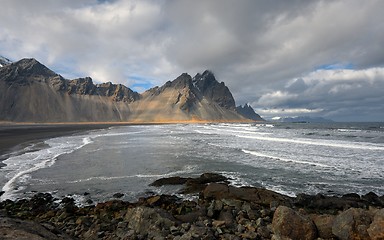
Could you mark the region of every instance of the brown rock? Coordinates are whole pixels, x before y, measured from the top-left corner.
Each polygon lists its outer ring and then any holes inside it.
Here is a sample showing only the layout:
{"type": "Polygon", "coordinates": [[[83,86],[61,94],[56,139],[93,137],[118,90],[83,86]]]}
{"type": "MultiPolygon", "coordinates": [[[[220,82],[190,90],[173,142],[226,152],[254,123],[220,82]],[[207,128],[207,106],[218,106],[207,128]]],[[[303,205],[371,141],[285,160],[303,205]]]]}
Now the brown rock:
{"type": "Polygon", "coordinates": [[[216,228],[219,227],[220,227],[226,224],[227,223],[223,220],[213,220],[212,222],[212,226],[216,228]]]}
{"type": "Polygon", "coordinates": [[[228,184],[215,183],[211,183],[203,190],[202,194],[205,199],[236,199],[254,203],[263,205],[270,206],[271,202],[277,202],[282,205],[286,205],[290,206],[292,199],[289,197],[266,189],[251,187],[243,187],[239,188],[226,185],[228,184]]]}
{"type": "Polygon", "coordinates": [[[165,230],[169,230],[171,226],[174,226],[174,220],[172,216],[167,212],[161,209],[157,209],[145,207],[138,207],[134,208],[129,208],[125,216],[125,220],[128,221],[128,229],[133,230],[135,234],[144,236],[148,236],[149,239],[152,236],[161,236],[165,237],[166,233],[165,230]]]}
{"type": "Polygon", "coordinates": [[[26,240],[37,240],[50,239],[54,240],[65,239],[73,239],[67,235],[63,233],[59,233],[57,229],[54,229],[56,233],[54,233],[45,227],[36,222],[20,220],[3,217],[0,220],[0,239],[9,240],[13,239],[26,240]]]}
{"type": "Polygon", "coordinates": [[[308,217],[300,214],[296,212],[292,209],[284,206],[279,206],[275,211],[272,223],[272,227],[274,234],[282,237],[286,237],[297,240],[311,240],[317,238],[317,232],[316,227],[312,220],[308,217]]]}
{"type": "Polygon", "coordinates": [[[335,236],[332,232],[332,227],[335,217],[334,215],[330,215],[326,214],[322,215],[318,215],[314,214],[315,215],[311,215],[311,218],[315,224],[318,232],[319,237],[325,239],[330,239],[335,237],[335,236]]]}
{"type": "Polygon", "coordinates": [[[357,239],[370,239],[368,234],[367,229],[371,222],[371,218],[366,210],[354,208],[350,208],[337,216],[334,221],[332,228],[332,233],[340,239],[344,240],[357,239]]]}
{"type": "Polygon", "coordinates": [[[234,222],[234,218],[230,211],[226,210],[223,210],[222,212],[221,210],[218,220],[224,221],[226,226],[231,226],[234,222]]]}
{"type": "Polygon", "coordinates": [[[375,215],[373,221],[367,230],[368,233],[371,239],[374,240],[384,239],[384,209],[380,209],[375,215]]]}

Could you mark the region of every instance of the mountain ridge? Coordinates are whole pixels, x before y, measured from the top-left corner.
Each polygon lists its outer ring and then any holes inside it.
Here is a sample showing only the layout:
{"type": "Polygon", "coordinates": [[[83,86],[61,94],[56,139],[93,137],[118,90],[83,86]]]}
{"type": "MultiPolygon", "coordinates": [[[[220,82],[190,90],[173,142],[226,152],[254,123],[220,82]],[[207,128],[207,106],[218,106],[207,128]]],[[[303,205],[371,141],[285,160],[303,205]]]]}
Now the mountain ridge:
{"type": "Polygon", "coordinates": [[[12,62],[11,60],[5,57],[0,55],[0,67],[1,67],[11,64],[12,62]]]}
{"type": "Polygon", "coordinates": [[[260,115],[256,113],[252,107],[251,107],[248,103],[243,106],[241,105],[236,107],[236,111],[243,116],[249,119],[251,119],[255,121],[265,121],[260,115]]]}
{"type": "Polygon", "coordinates": [[[196,121],[231,122],[246,122],[251,120],[243,116],[236,111],[235,101],[231,93],[224,83],[219,83],[211,71],[206,70],[203,74],[199,73],[193,78],[185,72],[175,79],[167,82],[162,86],[150,89],[140,94],[121,84],[114,84],[110,82],[98,84],[94,84],[92,78],[88,77],[69,80],[54,72],[33,58],[29,58],[12,63],[0,68],[0,121],[23,122],[140,122],[144,123],[159,122],[191,122],[196,121]]]}

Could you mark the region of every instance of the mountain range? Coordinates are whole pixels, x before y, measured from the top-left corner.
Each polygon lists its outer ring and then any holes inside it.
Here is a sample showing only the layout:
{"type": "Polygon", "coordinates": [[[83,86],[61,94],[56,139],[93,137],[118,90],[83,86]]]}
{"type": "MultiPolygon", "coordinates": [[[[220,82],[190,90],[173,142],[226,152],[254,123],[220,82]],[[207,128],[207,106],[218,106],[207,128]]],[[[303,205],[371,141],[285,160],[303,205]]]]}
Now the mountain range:
{"type": "Polygon", "coordinates": [[[333,122],[332,120],[321,117],[300,116],[299,116],[295,116],[297,117],[276,117],[272,119],[271,120],[271,121],[278,122],[298,123],[326,123],[333,122]]]}
{"type": "Polygon", "coordinates": [[[236,122],[263,121],[261,117],[255,113],[249,105],[236,108],[234,99],[228,87],[222,82],[218,82],[212,72],[207,70],[192,77],[185,72],[174,80],[166,82],[163,86],[152,88],[140,94],[123,85],[109,82],[95,85],[90,77],[81,78],[70,80],[64,78],[46,67],[35,59],[25,59],[12,63],[7,58],[2,58],[0,70],[0,121],[21,122],[123,122],[150,123],[175,122],[236,122]]]}

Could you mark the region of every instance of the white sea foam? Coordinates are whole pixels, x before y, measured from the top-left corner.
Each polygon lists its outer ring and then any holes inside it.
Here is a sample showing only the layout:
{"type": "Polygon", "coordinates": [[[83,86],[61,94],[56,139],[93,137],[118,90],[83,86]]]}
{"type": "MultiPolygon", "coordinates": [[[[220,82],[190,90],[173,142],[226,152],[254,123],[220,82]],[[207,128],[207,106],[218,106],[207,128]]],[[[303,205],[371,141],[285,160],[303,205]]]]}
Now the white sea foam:
{"type": "Polygon", "coordinates": [[[123,179],[136,178],[162,178],[167,177],[180,175],[194,172],[195,166],[190,165],[186,166],[185,166],[183,170],[171,172],[163,174],[137,174],[133,175],[117,176],[103,176],[91,177],[83,179],[80,179],[68,181],[66,183],[74,184],[78,183],[94,181],[98,180],[103,181],[107,181],[123,179]]]}
{"type": "Polygon", "coordinates": [[[342,132],[360,132],[363,130],[357,129],[349,129],[339,128],[341,129],[337,129],[337,131],[342,132]]]}
{"type": "Polygon", "coordinates": [[[24,183],[31,177],[28,175],[40,169],[52,166],[60,155],[67,154],[79,149],[93,142],[91,136],[71,136],[67,137],[62,137],[46,140],[45,143],[50,147],[32,152],[26,152],[26,153],[8,158],[3,162],[7,165],[0,170],[6,173],[7,180],[2,189],[4,192],[0,199],[2,200],[9,199],[13,199],[17,192],[23,189],[21,186],[15,187],[20,183],[24,183]]]}
{"type": "Polygon", "coordinates": [[[73,184],[85,182],[88,182],[97,180],[106,181],[110,180],[123,179],[136,177],[136,175],[130,175],[132,176],[127,175],[129,176],[105,176],[91,177],[83,179],[74,180],[70,181],[68,181],[65,183],[73,184]]]}
{"type": "Polygon", "coordinates": [[[267,132],[254,131],[258,129],[239,128],[226,128],[228,129],[216,128],[212,127],[211,129],[221,133],[225,132],[226,133],[240,133],[244,134],[261,135],[269,135],[273,133],[267,132]]]}
{"type": "Polygon", "coordinates": [[[253,186],[242,177],[240,175],[238,172],[231,172],[221,171],[223,172],[218,172],[223,175],[229,179],[229,183],[234,186],[238,187],[249,186],[253,186]]]}
{"type": "Polygon", "coordinates": [[[327,168],[331,167],[331,166],[324,164],[314,162],[304,161],[289,159],[277,156],[274,156],[262,153],[259,152],[242,149],[243,152],[249,154],[260,157],[276,160],[287,162],[295,163],[312,165],[320,167],[327,167],[327,168]]]}
{"type": "Polygon", "coordinates": [[[286,138],[270,137],[265,137],[250,135],[237,135],[237,137],[243,138],[254,139],[264,141],[282,142],[287,143],[292,143],[308,145],[324,146],[328,147],[343,148],[352,149],[373,150],[377,150],[384,151],[384,146],[378,144],[362,142],[352,142],[334,141],[330,140],[308,139],[299,138],[293,139],[286,138]]]}

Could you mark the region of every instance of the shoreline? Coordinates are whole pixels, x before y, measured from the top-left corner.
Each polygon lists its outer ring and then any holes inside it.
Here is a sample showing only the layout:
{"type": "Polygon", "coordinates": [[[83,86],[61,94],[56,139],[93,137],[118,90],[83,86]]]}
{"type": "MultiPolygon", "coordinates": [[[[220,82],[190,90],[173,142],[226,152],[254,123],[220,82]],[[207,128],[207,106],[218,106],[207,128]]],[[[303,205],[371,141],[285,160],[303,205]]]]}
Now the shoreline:
{"type": "Polygon", "coordinates": [[[169,121],[147,122],[47,122],[43,123],[29,122],[8,122],[0,121],[0,168],[5,165],[1,162],[6,159],[8,155],[15,151],[20,150],[28,144],[30,144],[47,139],[57,137],[74,134],[86,131],[101,129],[105,129],[114,126],[145,125],[177,124],[194,124],[217,123],[259,123],[255,121],[238,122],[240,121],[213,121],[193,120],[191,121],[169,121]]]}
{"type": "Polygon", "coordinates": [[[117,125],[113,124],[54,124],[48,124],[26,123],[21,124],[17,123],[8,124],[0,123],[0,168],[3,166],[2,161],[6,159],[11,153],[22,149],[28,145],[51,138],[80,133],[86,131],[101,129],[103,129],[117,125]]]}
{"type": "Polygon", "coordinates": [[[0,202],[0,216],[3,220],[0,224],[0,236],[10,237],[4,239],[16,239],[20,236],[28,235],[32,237],[37,235],[46,239],[263,239],[381,239],[384,235],[383,227],[384,211],[384,196],[380,197],[372,193],[361,196],[353,193],[338,197],[328,197],[320,194],[316,195],[307,195],[303,194],[294,198],[261,188],[249,187],[235,187],[228,185],[224,176],[213,173],[205,173],[196,178],[170,177],[156,180],[152,184],[158,187],[165,185],[185,185],[184,190],[199,193],[199,198],[194,201],[182,199],[174,195],[155,195],[141,198],[135,202],[128,202],[119,200],[122,194],[116,195],[115,199],[81,207],[75,205],[74,199],[67,197],[60,199],[54,199],[49,193],[38,193],[30,199],[20,199],[14,202],[9,200],[0,202]]]}

